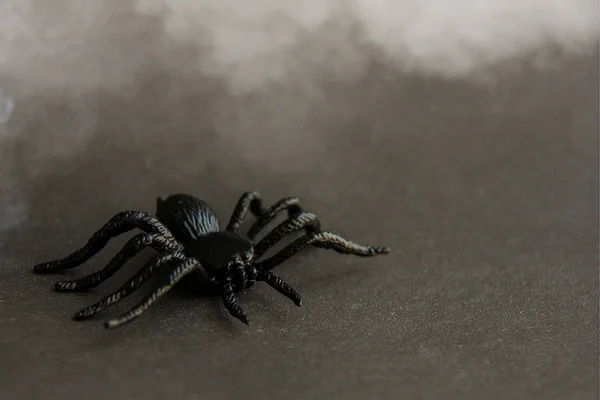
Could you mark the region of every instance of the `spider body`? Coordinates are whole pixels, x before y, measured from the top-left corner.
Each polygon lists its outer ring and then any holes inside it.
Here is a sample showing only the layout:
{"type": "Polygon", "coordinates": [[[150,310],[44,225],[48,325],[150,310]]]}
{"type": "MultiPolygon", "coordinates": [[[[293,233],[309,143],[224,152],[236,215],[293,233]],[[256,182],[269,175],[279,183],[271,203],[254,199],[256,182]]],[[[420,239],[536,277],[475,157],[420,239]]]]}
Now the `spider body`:
{"type": "Polygon", "coordinates": [[[140,211],[126,211],[116,215],[91,237],[86,245],[65,258],[36,265],[33,272],[42,273],[73,268],[85,262],[102,249],[111,238],[136,228],[144,231],[129,240],[120,252],[101,270],[77,280],[56,282],[55,289],[62,292],[82,291],[97,286],[115,273],[130,259],[146,247],[153,247],[159,253],[117,291],[75,314],[75,320],[86,319],[123,299],[143,284],[160,268],[169,268],[170,275],[163,283],[136,306],[119,318],[107,321],[105,327],[112,328],[124,324],[138,317],[152,304],[184,277],[193,273],[200,277],[199,284],[207,288],[217,289],[227,310],[244,323],[248,323],[248,318],[237,302],[236,293],[251,286],[258,281],[265,282],[300,306],[302,298],[294,289],[270,270],[308,246],[332,249],[339,253],[363,256],[372,256],[389,252],[386,247],[363,246],[350,241],[337,234],[321,231],[319,222],[314,214],[303,211],[296,197],[285,198],[265,209],[257,192],[247,192],[241,196],[225,230],[221,230],[218,218],[209,205],[196,197],[184,194],[175,194],[164,200],[157,198],[156,217],[140,211]],[[302,230],[305,234],[269,258],[261,259],[268,250],[288,235],[302,230]],[[257,242],[254,238],[283,211],[287,211],[288,218],[257,242]],[[246,234],[239,233],[239,226],[250,210],[258,219],[246,234]]]}
{"type": "Polygon", "coordinates": [[[168,197],[165,201],[159,198],[157,202],[157,217],[173,235],[173,237],[183,245],[186,255],[197,259],[210,274],[216,276],[235,261],[241,259],[249,259],[253,254],[254,241],[236,232],[230,231],[220,231],[218,218],[210,206],[203,201],[192,196],[180,194],[168,197]]]}

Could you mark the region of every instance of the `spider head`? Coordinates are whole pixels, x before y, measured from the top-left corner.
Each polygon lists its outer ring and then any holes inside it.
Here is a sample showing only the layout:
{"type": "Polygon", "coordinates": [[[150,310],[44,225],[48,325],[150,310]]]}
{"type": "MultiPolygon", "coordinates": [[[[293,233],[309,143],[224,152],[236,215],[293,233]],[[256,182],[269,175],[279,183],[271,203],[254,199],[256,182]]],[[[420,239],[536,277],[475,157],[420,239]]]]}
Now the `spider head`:
{"type": "Polygon", "coordinates": [[[188,255],[195,258],[200,261],[210,278],[221,284],[230,280],[237,291],[251,286],[256,280],[256,270],[254,267],[254,243],[249,239],[236,233],[225,231],[208,233],[194,240],[186,243],[186,251],[188,255]]]}

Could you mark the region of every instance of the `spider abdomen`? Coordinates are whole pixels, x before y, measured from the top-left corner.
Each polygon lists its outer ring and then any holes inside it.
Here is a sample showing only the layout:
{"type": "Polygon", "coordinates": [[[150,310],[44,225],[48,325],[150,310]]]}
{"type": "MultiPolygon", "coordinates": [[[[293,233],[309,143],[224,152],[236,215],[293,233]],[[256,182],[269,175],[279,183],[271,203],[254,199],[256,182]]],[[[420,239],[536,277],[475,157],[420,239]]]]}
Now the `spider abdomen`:
{"type": "Polygon", "coordinates": [[[160,198],[157,199],[157,209],[156,216],[169,230],[178,241],[182,243],[189,242],[209,233],[214,232],[218,232],[220,228],[218,219],[215,213],[207,203],[193,196],[184,194],[175,194],[164,200],[160,198]]]}

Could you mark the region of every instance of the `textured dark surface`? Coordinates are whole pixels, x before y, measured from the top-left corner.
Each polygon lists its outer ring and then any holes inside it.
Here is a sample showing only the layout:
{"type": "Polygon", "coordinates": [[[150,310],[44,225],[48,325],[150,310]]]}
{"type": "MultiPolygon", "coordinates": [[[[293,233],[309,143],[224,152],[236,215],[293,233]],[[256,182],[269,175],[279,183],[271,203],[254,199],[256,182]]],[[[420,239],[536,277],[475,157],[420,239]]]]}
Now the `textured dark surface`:
{"type": "MultiPolygon", "coordinates": [[[[598,56],[569,61],[561,70],[522,73],[492,90],[455,83],[395,75],[380,65],[362,80],[347,84],[323,82],[327,102],[316,106],[303,149],[312,149],[288,164],[278,156],[278,148],[298,144],[264,140],[261,156],[239,154],[243,146],[229,148],[232,138],[213,135],[208,119],[212,94],[200,80],[152,71],[141,75],[131,88],[115,94],[91,92],[76,100],[94,109],[97,134],[80,154],[49,161],[31,178],[20,180],[18,188],[28,205],[28,220],[0,233],[0,326],[1,398],[14,399],[234,399],[399,399],[598,399],[598,56]],[[90,321],[73,322],[70,315],[118,287],[149,255],[143,256],[105,284],[85,294],[52,293],[53,282],[101,268],[127,239],[121,236],[81,269],[53,276],[33,275],[32,265],[68,254],[119,210],[134,209],[154,212],[156,197],[184,191],[207,199],[225,224],[241,192],[257,189],[269,203],[285,196],[300,196],[306,209],[320,216],[324,229],[337,231],[356,241],[392,247],[390,255],[364,260],[319,249],[308,250],[276,270],[304,296],[301,309],[263,284],[239,297],[253,321],[248,327],[229,317],[218,298],[199,298],[188,288],[172,292],[134,323],[114,331],[105,331],[101,321],[133,304],[138,295],[90,321]],[[171,97],[157,104],[155,88],[169,88],[171,97]]],[[[40,131],[59,131],[69,127],[70,99],[40,95],[18,110],[7,127],[31,136],[14,142],[17,167],[32,157],[30,149],[40,131]]],[[[278,101],[281,91],[263,95],[266,101],[278,101]]],[[[251,107],[261,98],[237,99],[251,107]]]]}

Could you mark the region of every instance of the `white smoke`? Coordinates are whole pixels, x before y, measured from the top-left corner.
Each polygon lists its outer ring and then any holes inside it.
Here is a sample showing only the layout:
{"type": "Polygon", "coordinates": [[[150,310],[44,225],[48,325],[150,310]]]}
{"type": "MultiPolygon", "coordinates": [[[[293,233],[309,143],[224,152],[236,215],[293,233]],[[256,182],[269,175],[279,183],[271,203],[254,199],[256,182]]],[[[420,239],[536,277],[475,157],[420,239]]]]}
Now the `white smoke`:
{"type": "MultiPolygon", "coordinates": [[[[134,0],[119,2],[83,2],[72,0],[41,2],[30,0],[3,0],[0,4],[0,76],[21,77],[20,85],[63,89],[67,86],[81,91],[97,87],[108,88],[127,84],[149,61],[149,55],[163,63],[170,63],[164,47],[180,45],[203,47],[195,65],[201,73],[217,75],[227,80],[234,92],[262,88],[267,83],[287,81],[322,72],[334,73],[341,79],[351,79],[359,75],[372,53],[367,48],[378,50],[401,71],[453,77],[464,77],[499,62],[536,53],[545,48],[574,53],[588,49],[598,41],[598,4],[596,0],[391,0],[262,0],[255,2],[223,0],[134,0]],[[134,21],[137,14],[164,26],[168,38],[142,40],[144,28],[134,21]],[[140,46],[133,55],[128,44],[137,35],[140,46]]],[[[193,65],[180,66],[175,59],[171,66],[189,70],[193,65]]]]}
{"type": "Polygon", "coordinates": [[[207,73],[217,74],[225,78],[236,92],[261,88],[267,83],[296,79],[299,73],[304,75],[325,70],[336,73],[341,78],[351,79],[359,75],[369,55],[364,46],[368,44],[381,51],[400,71],[421,73],[446,77],[465,77],[500,62],[524,56],[545,48],[559,48],[567,53],[585,50],[598,39],[598,3],[594,0],[383,0],[263,0],[259,2],[172,0],[136,0],[137,9],[143,14],[164,16],[166,29],[172,39],[180,42],[205,44],[212,50],[211,57],[199,59],[199,66],[207,73]]]}
{"type": "MultiPolygon", "coordinates": [[[[317,0],[262,0],[251,2],[224,0],[129,0],[111,2],[0,0],[0,192],[0,228],[14,225],[27,214],[17,187],[31,176],[43,172],[58,159],[64,159],[84,149],[97,132],[98,118],[93,100],[94,93],[117,93],[136,102],[136,81],[145,70],[163,71],[174,76],[210,76],[223,83],[227,93],[214,97],[210,123],[231,149],[243,149],[244,156],[261,161],[266,153],[284,158],[287,170],[304,168],[304,155],[327,150],[326,146],[311,145],[326,130],[335,129],[350,117],[323,93],[322,79],[352,82],[361,78],[373,57],[383,59],[400,74],[405,73],[468,79],[492,70],[503,62],[535,55],[576,54],[593,49],[598,40],[598,9],[597,0],[317,0]],[[57,119],[42,104],[62,103],[57,112],[64,119],[59,129],[47,129],[46,124],[57,119]],[[324,129],[312,129],[316,115],[335,124],[324,129]],[[37,121],[32,130],[27,121],[37,121]],[[37,108],[25,106],[33,101],[37,108]]],[[[180,87],[157,100],[166,105],[171,97],[186,98],[180,87]]],[[[123,134],[140,134],[135,128],[123,134]]]]}
{"type": "Polygon", "coordinates": [[[5,95],[0,89],[0,124],[7,122],[10,118],[11,115],[14,108],[14,103],[12,99],[5,95]]]}

